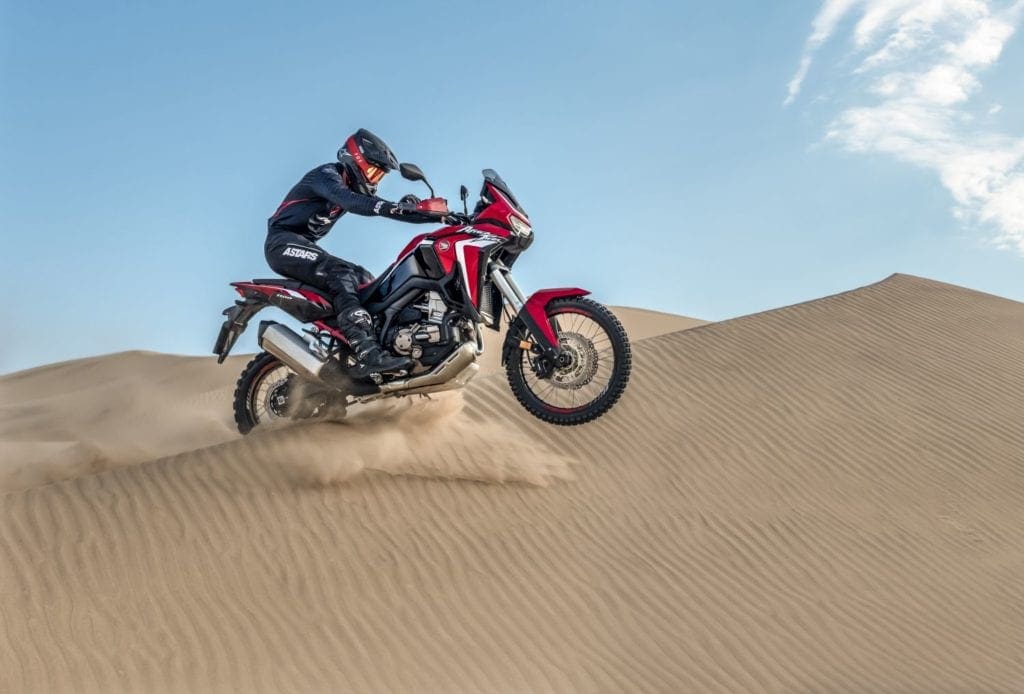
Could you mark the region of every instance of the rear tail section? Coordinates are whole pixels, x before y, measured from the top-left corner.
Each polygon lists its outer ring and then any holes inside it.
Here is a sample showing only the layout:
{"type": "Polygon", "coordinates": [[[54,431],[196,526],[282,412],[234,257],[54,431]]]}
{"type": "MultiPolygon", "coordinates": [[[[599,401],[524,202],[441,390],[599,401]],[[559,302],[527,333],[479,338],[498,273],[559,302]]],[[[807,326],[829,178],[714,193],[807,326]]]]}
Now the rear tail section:
{"type": "Polygon", "coordinates": [[[222,312],[227,318],[223,324],[213,350],[221,364],[230,352],[237,339],[245,330],[250,319],[262,309],[268,306],[275,306],[304,322],[313,322],[332,316],[333,310],[330,301],[322,291],[294,280],[273,278],[230,283],[242,298],[222,312]]]}

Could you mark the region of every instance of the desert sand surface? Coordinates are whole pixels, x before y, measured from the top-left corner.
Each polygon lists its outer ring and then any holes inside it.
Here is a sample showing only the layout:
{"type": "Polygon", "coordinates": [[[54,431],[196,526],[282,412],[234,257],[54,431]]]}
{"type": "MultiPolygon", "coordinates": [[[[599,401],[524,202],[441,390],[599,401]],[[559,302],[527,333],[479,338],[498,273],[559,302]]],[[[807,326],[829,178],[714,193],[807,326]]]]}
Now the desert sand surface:
{"type": "MultiPolygon", "coordinates": [[[[252,355],[232,356],[220,366],[212,357],[190,357],[134,351],[52,364],[0,377],[0,490],[20,489],[129,464],[136,464],[239,439],[230,408],[237,378],[252,355]]],[[[613,308],[633,341],[706,324],[704,320],[637,308],[617,307],[613,308]]],[[[500,371],[500,349],[505,334],[504,323],[500,332],[484,330],[485,350],[478,360],[480,377],[500,371]]],[[[253,321],[250,330],[263,318],[282,318],[285,314],[266,311],[253,321]]]]}
{"type": "Polygon", "coordinates": [[[224,395],[245,359],[211,370],[208,360],[133,353],[45,367],[0,378],[0,442],[7,492],[0,495],[0,690],[4,691],[857,692],[1024,692],[1024,304],[924,279],[897,274],[877,284],[819,300],[687,330],[669,317],[648,316],[650,331],[635,331],[633,379],[618,406],[596,423],[561,429],[534,420],[513,400],[501,373],[484,371],[463,393],[367,408],[344,422],[297,425],[240,439],[232,433],[224,395]],[[33,477],[27,456],[50,472],[33,477]]]}

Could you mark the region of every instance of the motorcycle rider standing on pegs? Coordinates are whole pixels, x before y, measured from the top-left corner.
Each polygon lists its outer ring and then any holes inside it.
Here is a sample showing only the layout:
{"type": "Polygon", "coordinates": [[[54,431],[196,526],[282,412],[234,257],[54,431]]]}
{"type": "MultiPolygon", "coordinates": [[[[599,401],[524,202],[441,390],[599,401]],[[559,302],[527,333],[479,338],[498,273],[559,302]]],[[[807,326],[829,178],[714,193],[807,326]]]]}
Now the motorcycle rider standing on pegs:
{"type": "Polygon", "coordinates": [[[415,209],[418,198],[407,194],[397,204],[376,197],[377,186],[386,173],[399,167],[393,151],[377,136],[365,129],[360,129],[348,138],[337,154],[338,162],[323,164],[310,171],[293,187],[268,221],[268,234],[265,245],[265,256],[271,268],[279,274],[313,286],[330,293],[338,324],[356,355],[357,363],[350,371],[354,377],[364,378],[376,373],[410,369],[413,362],[407,357],[398,357],[383,349],[376,338],[370,316],[358,299],[357,288],[374,277],[362,267],[329,254],[315,243],[328,233],[339,218],[347,212],[365,216],[382,216],[413,223],[436,222],[439,218],[418,213],[415,209]]]}

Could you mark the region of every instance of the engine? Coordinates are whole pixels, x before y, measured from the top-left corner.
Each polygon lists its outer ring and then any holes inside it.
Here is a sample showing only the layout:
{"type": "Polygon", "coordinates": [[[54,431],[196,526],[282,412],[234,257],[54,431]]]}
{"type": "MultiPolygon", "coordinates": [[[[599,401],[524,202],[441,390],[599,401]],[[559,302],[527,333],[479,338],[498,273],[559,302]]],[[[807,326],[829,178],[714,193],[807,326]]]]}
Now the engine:
{"type": "Polygon", "coordinates": [[[462,328],[454,324],[457,316],[450,313],[439,293],[430,291],[423,294],[417,303],[409,305],[396,316],[395,325],[388,330],[385,342],[392,352],[410,357],[422,367],[430,368],[443,360],[462,340],[462,328]]]}

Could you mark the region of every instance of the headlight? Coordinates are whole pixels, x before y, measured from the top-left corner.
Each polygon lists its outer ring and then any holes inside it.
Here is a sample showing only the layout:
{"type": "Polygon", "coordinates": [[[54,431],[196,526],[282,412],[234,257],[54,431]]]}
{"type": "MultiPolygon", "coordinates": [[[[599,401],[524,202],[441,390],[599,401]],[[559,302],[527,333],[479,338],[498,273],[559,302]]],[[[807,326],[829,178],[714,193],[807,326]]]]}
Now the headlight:
{"type": "Polygon", "coordinates": [[[532,227],[517,216],[513,214],[509,216],[509,221],[514,233],[522,237],[529,237],[532,233],[532,227]]]}

